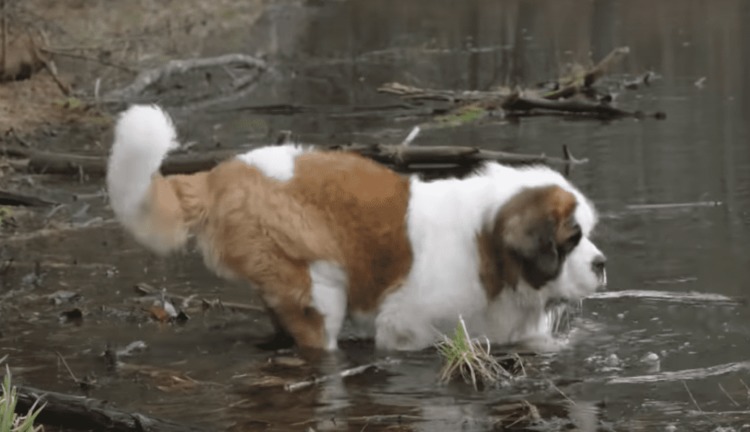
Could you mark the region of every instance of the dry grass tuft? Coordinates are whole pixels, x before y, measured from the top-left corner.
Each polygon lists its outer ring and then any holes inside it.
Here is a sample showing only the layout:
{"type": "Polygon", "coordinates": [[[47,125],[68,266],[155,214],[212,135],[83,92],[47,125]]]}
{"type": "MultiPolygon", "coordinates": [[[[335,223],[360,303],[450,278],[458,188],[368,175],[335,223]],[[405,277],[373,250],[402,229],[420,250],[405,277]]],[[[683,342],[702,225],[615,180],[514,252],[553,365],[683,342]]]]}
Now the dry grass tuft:
{"type": "Polygon", "coordinates": [[[472,384],[476,391],[481,387],[501,385],[519,376],[526,376],[522,360],[517,354],[512,354],[499,358],[494,357],[491,353],[490,341],[485,338],[484,342],[470,338],[463,318],[459,316],[459,323],[453,337],[443,336],[443,340],[438,342],[436,346],[444,362],[439,379],[441,383],[446,383],[459,376],[467,383],[472,384]]]}

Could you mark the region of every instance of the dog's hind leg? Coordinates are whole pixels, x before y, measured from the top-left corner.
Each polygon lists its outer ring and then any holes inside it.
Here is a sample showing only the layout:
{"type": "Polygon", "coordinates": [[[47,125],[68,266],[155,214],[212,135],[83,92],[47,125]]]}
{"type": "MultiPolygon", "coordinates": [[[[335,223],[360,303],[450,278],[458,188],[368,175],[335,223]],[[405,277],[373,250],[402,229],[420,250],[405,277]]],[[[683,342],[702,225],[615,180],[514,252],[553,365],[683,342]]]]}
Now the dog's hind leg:
{"type": "Polygon", "coordinates": [[[308,267],[305,263],[284,259],[277,259],[266,268],[274,270],[257,274],[253,284],[258,288],[260,294],[270,311],[271,320],[277,329],[277,336],[272,342],[282,342],[285,334],[290,336],[298,348],[309,348],[319,350],[326,350],[326,340],[324,318],[314,303],[311,291],[312,283],[308,267]]]}
{"type": "Polygon", "coordinates": [[[326,350],[333,351],[338,349],[338,337],[347,313],[347,278],[342,268],[336,264],[322,261],[316,261],[310,265],[310,269],[312,296],[314,306],[323,317],[326,336],[326,350]]]}

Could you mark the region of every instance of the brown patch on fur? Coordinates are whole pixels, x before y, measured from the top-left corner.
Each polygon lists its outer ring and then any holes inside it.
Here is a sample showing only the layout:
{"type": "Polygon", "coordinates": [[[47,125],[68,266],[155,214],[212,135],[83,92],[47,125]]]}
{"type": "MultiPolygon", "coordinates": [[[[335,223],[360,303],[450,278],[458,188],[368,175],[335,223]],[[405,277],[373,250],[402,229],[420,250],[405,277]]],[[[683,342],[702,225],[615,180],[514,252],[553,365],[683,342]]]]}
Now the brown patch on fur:
{"type": "Polygon", "coordinates": [[[310,153],[302,155],[296,160],[295,177],[289,184],[290,193],[299,200],[308,202],[323,214],[325,226],[329,227],[339,248],[339,261],[346,270],[349,284],[349,306],[356,311],[370,311],[376,308],[387,291],[395,289],[411,268],[412,260],[411,248],[407,235],[406,221],[409,193],[409,180],[362,156],[343,153],[310,153]]]}
{"type": "Polygon", "coordinates": [[[309,265],[317,260],[340,264],[348,278],[348,302],[351,309],[365,311],[374,310],[387,292],[396,288],[411,268],[412,256],[406,230],[406,216],[409,194],[409,180],[366,158],[354,154],[313,152],[297,156],[294,177],[285,183],[265,176],[262,172],[240,160],[230,160],[219,165],[209,172],[185,176],[154,177],[147,212],[150,230],[172,246],[185,243],[187,232],[195,234],[202,249],[206,264],[220,275],[244,279],[257,287],[265,303],[273,310],[276,322],[286,330],[300,347],[323,348],[325,340],[323,317],[313,306],[309,265]]]}
{"type": "Polygon", "coordinates": [[[477,235],[477,245],[480,257],[480,277],[489,299],[496,297],[506,286],[515,287],[522,278],[535,288],[539,288],[557,276],[566,256],[580,241],[581,232],[574,219],[573,214],[577,204],[575,196],[557,185],[524,189],[505,204],[498,212],[491,227],[477,235]]]}

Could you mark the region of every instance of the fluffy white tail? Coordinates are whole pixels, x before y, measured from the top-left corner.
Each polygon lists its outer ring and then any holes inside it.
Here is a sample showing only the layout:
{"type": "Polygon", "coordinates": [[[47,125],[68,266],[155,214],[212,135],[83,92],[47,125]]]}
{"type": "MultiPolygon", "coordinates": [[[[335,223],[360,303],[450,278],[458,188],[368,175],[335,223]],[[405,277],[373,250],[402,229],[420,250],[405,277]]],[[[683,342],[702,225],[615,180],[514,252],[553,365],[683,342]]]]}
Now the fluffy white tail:
{"type": "Polygon", "coordinates": [[[114,141],[108,163],[106,182],[111,206],[118,221],[142,243],[157,252],[167,252],[173,246],[155,230],[152,214],[157,211],[159,206],[152,202],[159,197],[154,196],[155,182],[165,183],[166,188],[170,189],[164,178],[158,174],[161,163],[170,151],[178,147],[177,135],[171,118],[159,107],[152,105],[136,105],[129,108],[118,117],[114,132],[114,141]]]}

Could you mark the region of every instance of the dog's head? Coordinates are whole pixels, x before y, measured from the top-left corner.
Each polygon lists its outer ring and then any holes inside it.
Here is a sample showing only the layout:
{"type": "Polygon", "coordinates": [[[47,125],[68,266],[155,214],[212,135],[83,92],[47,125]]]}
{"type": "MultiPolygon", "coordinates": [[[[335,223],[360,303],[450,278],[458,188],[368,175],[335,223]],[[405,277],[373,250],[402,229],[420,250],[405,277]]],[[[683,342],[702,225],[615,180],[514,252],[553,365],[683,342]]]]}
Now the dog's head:
{"type": "Polygon", "coordinates": [[[547,297],[575,300],[587,296],[606,284],[605,256],[588,237],[597,221],[594,207],[579,193],[568,190],[556,185],[523,188],[506,202],[499,210],[494,220],[491,236],[492,246],[498,269],[504,282],[513,286],[523,282],[538,290],[544,290],[547,297]]]}

